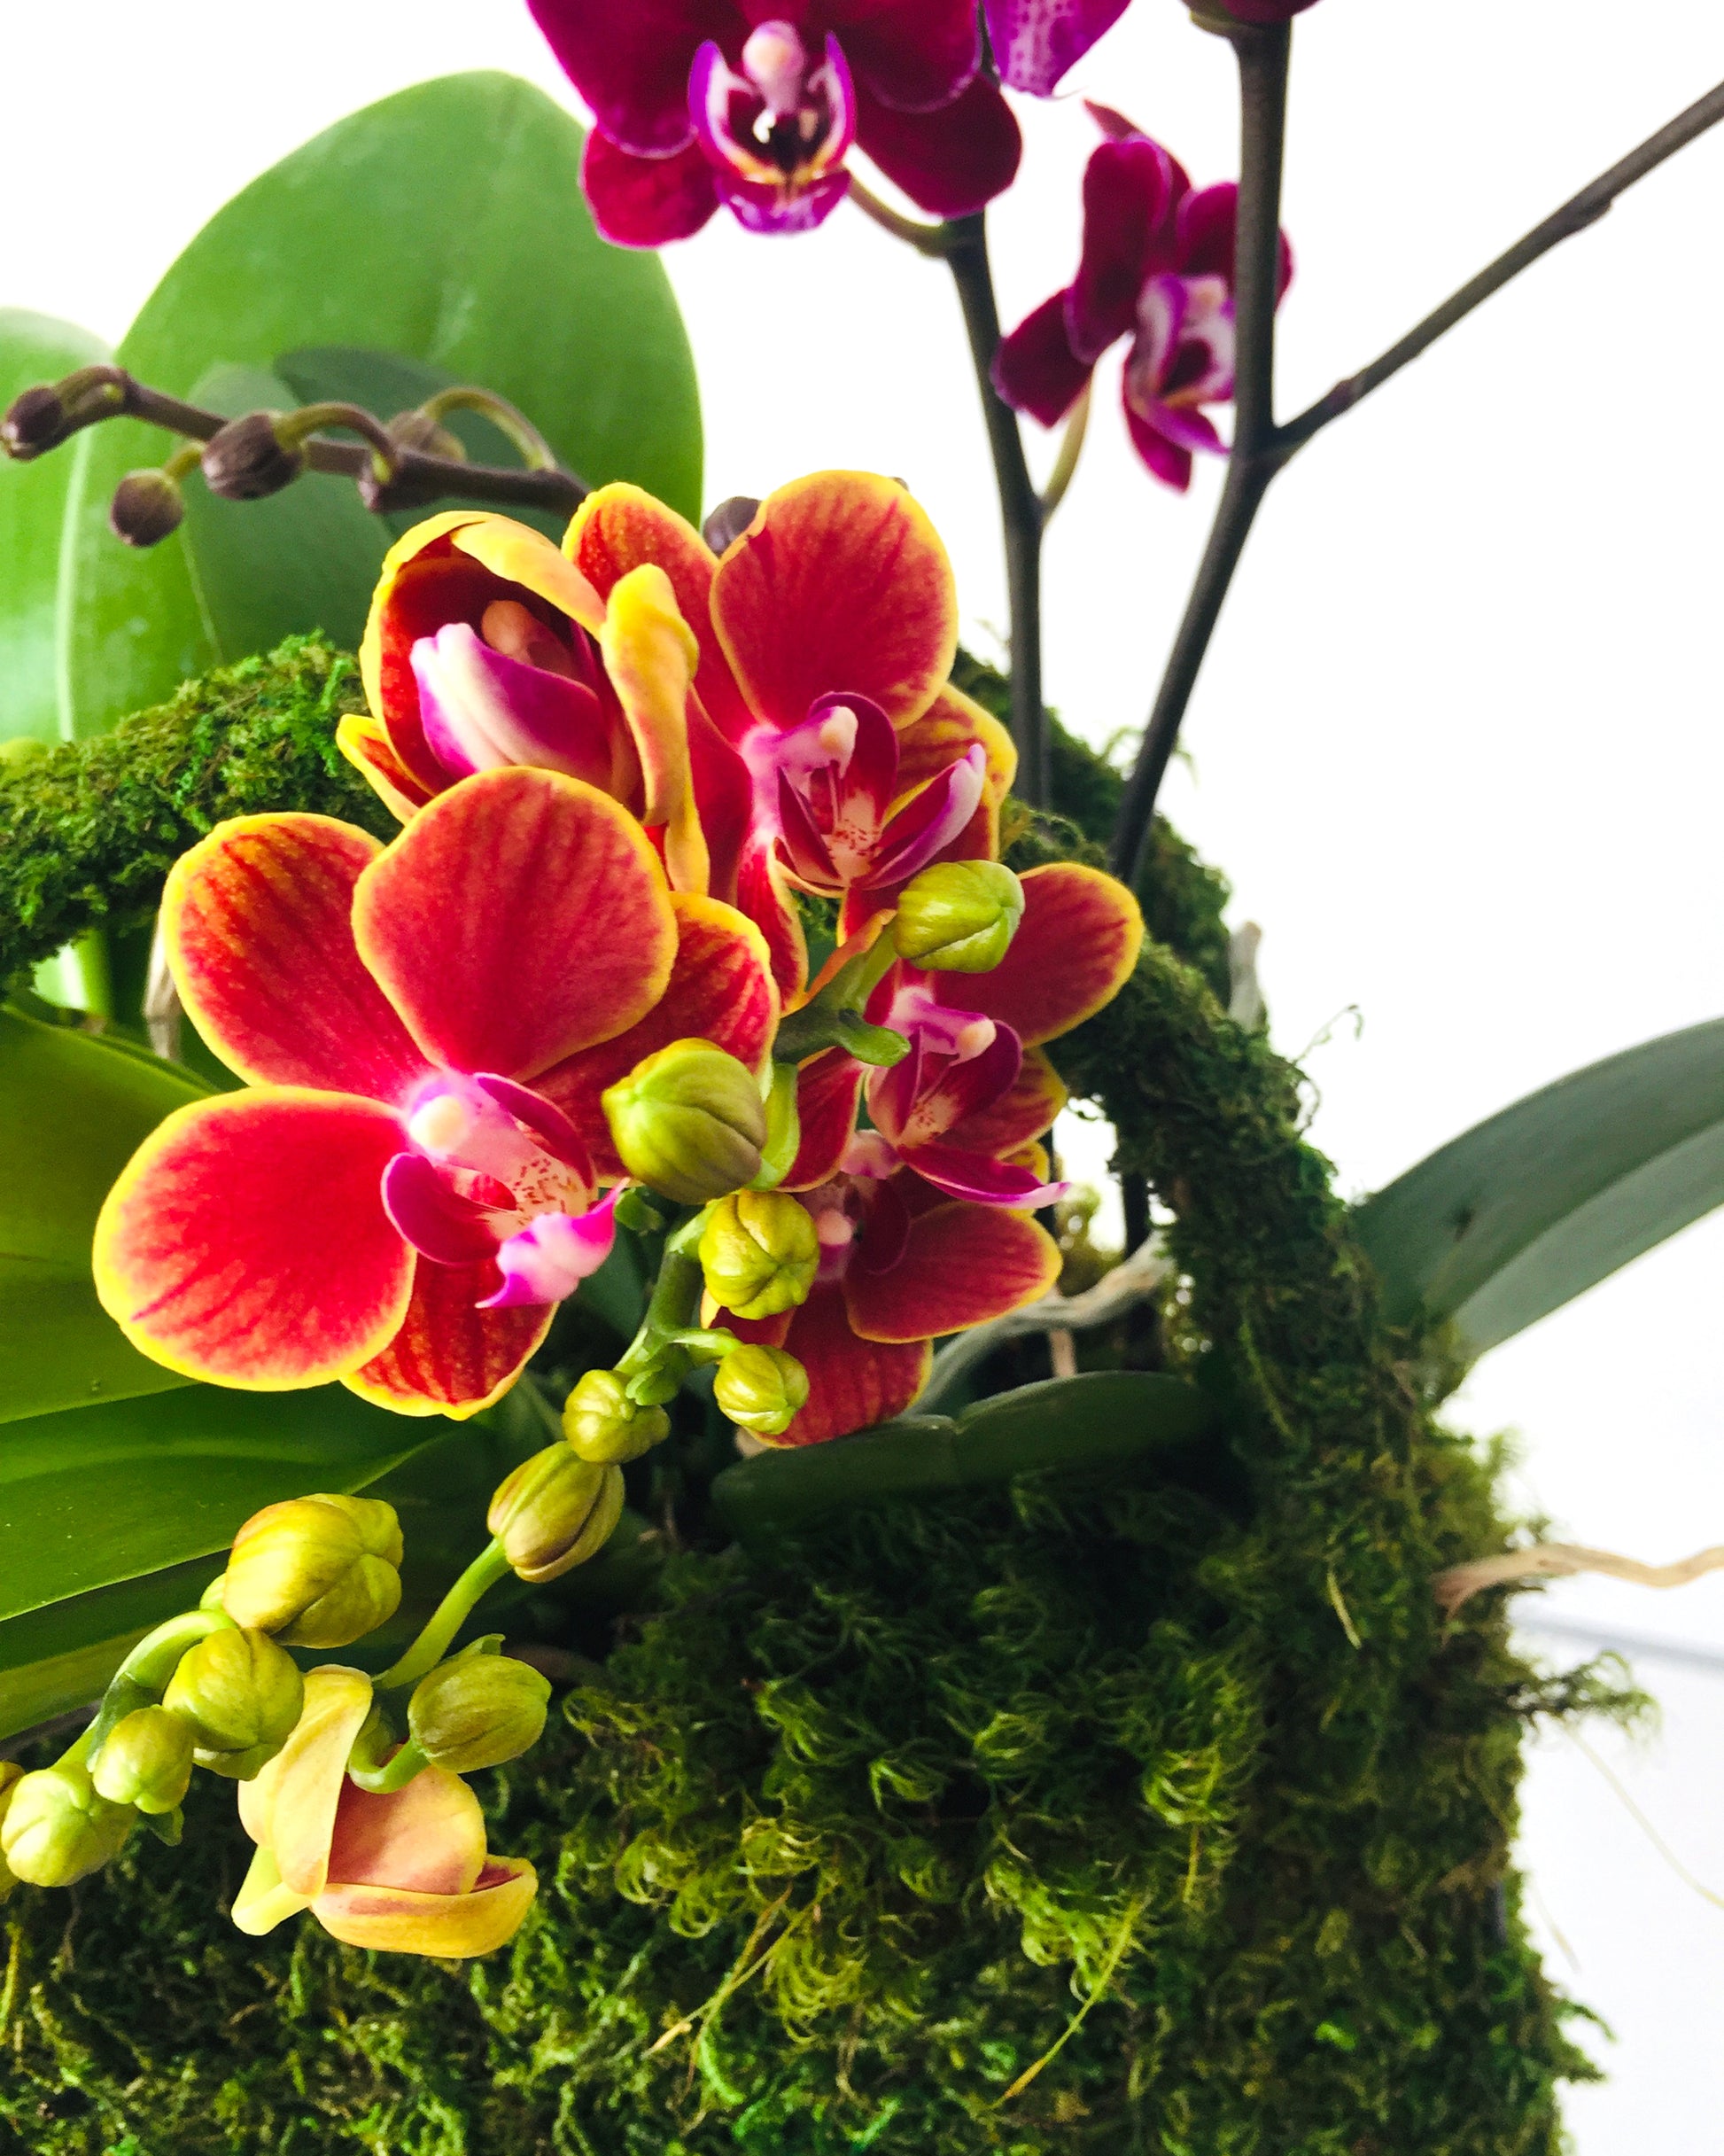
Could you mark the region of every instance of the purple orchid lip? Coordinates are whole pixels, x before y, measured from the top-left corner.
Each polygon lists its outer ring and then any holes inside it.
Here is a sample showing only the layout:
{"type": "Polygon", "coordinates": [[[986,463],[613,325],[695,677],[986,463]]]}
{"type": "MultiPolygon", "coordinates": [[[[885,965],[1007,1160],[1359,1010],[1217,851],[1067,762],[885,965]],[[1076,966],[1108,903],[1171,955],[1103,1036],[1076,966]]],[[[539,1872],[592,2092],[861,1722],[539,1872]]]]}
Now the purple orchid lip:
{"type": "Polygon", "coordinates": [[[501,1286],[477,1306],[486,1310],[563,1302],[609,1257],[615,1241],[614,1207],[619,1192],[614,1189],[598,1204],[581,1216],[555,1213],[541,1216],[499,1244],[494,1256],[503,1277],[501,1286]]]}
{"type": "Polygon", "coordinates": [[[383,1171],[382,1195],[384,1210],[402,1238],[431,1262],[450,1265],[470,1264],[494,1256],[501,1241],[489,1208],[457,1192],[442,1171],[422,1153],[406,1151],[394,1156],[383,1171]]]}
{"type": "Polygon", "coordinates": [[[453,622],[413,644],[410,658],[419,693],[421,723],[432,754],[454,779],[507,765],[523,765],[559,771],[609,790],[613,781],[611,735],[598,696],[586,684],[494,650],[467,622],[453,622]]]}
{"type": "Polygon", "coordinates": [[[919,1147],[903,1156],[906,1164],[924,1179],[948,1195],[972,1203],[1027,1210],[1052,1204],[1065,1195],[1070,1187],[1063,1181],[1046,1182],[1039,1179],[1030,1169],[944,1143],[919,1147]]]}
{"type": "Polygon", "coordinates": [[[856,138],[857,96],[848,65],[836,38],[827,35],[820,60],[812,61],[794,23],[770,19],[756,25],[742,50],[740,73],[730,67],[716,41],[703,42],[695,57],[688,84],[688,104],[698,145],[713,169],[719,193],[744,227],[760,232],[805,231],[823,222],[849,191],[844,160],[856,138]]]}

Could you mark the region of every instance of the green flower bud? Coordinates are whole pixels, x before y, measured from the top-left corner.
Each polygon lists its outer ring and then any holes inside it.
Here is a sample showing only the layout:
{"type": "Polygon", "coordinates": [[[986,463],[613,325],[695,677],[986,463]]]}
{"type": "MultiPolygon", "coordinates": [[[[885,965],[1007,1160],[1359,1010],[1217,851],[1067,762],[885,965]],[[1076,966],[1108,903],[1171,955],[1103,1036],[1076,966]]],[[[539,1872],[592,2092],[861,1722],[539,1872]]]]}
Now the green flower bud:
{"type": "Polygon", "coordinates": [[[670,1420],[658,1404],[642,1405],[628,1397],[625,1380],[613,1370],[593,1370],[583,1374],[571,1391],[563,1412],[563,1426],[570,1447],[583,1461],[619,1464],[641,1456],[669,1436],[670,1420]]]}
{"type": "MultiPolygon", "coordinates": [[[[14,1762],[0,1760],[0,1841],[4,1840],[4,1820],[14,1793],[23,1777],[24,1771],[14,1762]]],[[[4,1902],[19,1881],[3,1856],[0,1854],[0,1903],[4,1902]]]]}
{"type": "Polygon", "coordinates": [[[758,1175],[768,1133],[765,1109],[757,1080],[742,1062],[704,1039],[679,1040],[641,1061],[625,1078],[603,1092],[602,1104],[618,1155],[633,1177],[675,1202],[695,1205],[740,1188],[758,1175]]]}
{"type": "Polygon", "coordinates": [[[171,1812],[182,1800],[189,1786],[193,1762],[193,1732],[182,1717],[161,1706],[145,1706],[123,1716],[108,1735],[92,1765],[92,1780],[97,1794],[116,1803],[130,1805],[147,1815],[171,1812]]]}
{"type": "Polygon", "coordinates": [[[544,1728],[551,1687],[544,1676],[524,1662],[506,1655],[469,1653],[442,1663],[420,1682],[408,1701],[409,1733],[433,1763],[457,1773],[468,1773],[517,1757],[535,1745],[544,1728]]]}
{"type": "Polygon", "coordinates": [[[181,1660],[164,1693],[162,1705],[190,1724],[196,1763],[233,1779],[249,1779],[280,1749],[299,1720],[303,1701],[303,1682],[299,1668],[283,1648],[260,1630],[231,1627],[211,1634],[190,1649],[181,1660]]]}
{"type": "Polygon", "coordinates": [[[708,1291],[718,1303],[742,1319],[758,1319],[780,1313],[804,1302],[815,1278],[820,1252],[812,1214],[796,1198],[778,1192],[742,1190],[721,1200],[711,1209],[699,1241],[698,1252],[708,1291]]]}
{"type": "Polygon", "coordinates": [[[808,1399],[810,1385],[805,1370],[796,1358],[781,1350],[749,1343],[735,1350],[720,1365],[714,1380],[714,1397],[721,1411],[736,1425],[765,1438],[781,1435],[808,1399]]]}
{"type": "Polygon", "coordinates": [[[555,1444],[523,1462],[494,1491],[486,1522],[518,1577],[536,1584],[554,1579],[595,1555],[614,1531],[623,1506],[623,1484],[619,1468],[580,1459],[567,1444],[555,1444]]]}
{"type": "Polygon", "coordinates": [[[38,1886],[66,1886],[100,1868],[120,1850],[136,1817],[129,1807],[110,1802],[96,1791],[88,1768],[80,1761],[71,1758],[24,1776],[12,1786],[0,1827],[0,1847],[12,1876],[38,1886]]]}
{"type": "Polygon", "coordinates": [[[1002,864],[984,860],[936,863],[918,874],[905,889],[892,926],[893,943],[900,956],[924,969],[973,973],[990,970],[999,963],[1016,932],[1024,907],[1023,888],[1015,874],[1002,864]]]}
{"type": "Polygon", "coordinates": [[[237,1623],[278,1635],[288,1643],[322,1650],[347,1646],[386,1622],[399,1607],[403,1544],[397,1515],[385,1502],[343,1495],[318,1494],[268,1506],[247,1521],[237,1535],[221,1588],[221,1607],[237,1623]]]}

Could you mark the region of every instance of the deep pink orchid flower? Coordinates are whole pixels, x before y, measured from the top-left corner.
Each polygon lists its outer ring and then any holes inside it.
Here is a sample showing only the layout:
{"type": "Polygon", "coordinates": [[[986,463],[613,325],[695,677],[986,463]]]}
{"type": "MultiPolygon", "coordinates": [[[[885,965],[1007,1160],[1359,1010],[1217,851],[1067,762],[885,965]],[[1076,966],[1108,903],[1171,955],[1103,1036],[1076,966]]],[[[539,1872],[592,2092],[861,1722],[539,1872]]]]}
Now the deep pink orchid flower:
{"type": "Polygon", "coordinates": [[[1076,863],[1034,869],[1024,877],[1025,913],[1002,963],[987,974],[922,974],[899,964],[883,979],[869,1015],[905,1020],[917,1045],[903,1064],[873,1077],[835,1048],[809,1060],[798,1076],[801,1148],[786,1182],[813,1215],[822,1262],[809,1301],[781,1318],[750,1322],[722,1318],[744,1336],[788,1348],[809,1372],[810,1400],[778,1443],[816,1444],[904,1412],[926,1382],[933,1337],[985,1322],[1047,1291],[1059,1273],[1057,1247],[1026,1210],[1054,1195],[1038,1140],[1052,1125],[1067,1096],[1041,1044],[1064,1034],[1109,1001],[1136,963],[1144,929],[1135,899],[1114,880],[1076,863]],[[873,1128],[855,1127],[866,1077],[873,1128]]]}
{"type": "MultiPolygon", "coordinates": [[[[983,10],[991,50],[1004,82],[1011,88],[1041,97],[1051,97],[1063,76],[1125,12],[1130,0],[984,0],[983,10]]],[[[1315,0],[1219,0],[1219,4],[1239,21],[1260,24],[1281,23],[1315,4],[1315,0]]]]}
{"type": "MultiPolygon", "coordinates": [[[[1189,487],[1194,451],[1224,454],[1224,444],[1202,407],[1231,399],[1234,368],[1233,280],[1238,189],[1231,183],[1197,191],[1170,153],[1116,113],[1093,105],[1089,108],[1107,137],[1091,157],[1083,182],[1084,240],[1074,284],[1039,306],[1002,341],[994,362],[994,379],[1005,401],[1051,427],[1065,416],[1089,384],[1098,361],[1112,345],[1130,338],[1122,380],[1125,416],[1134,446],[1153,476],[1177,491],[1189,487]]],[[[1283,238],[1280,292],[1285,293],[1292,276],[1292,253],[1283,238]]]]}
{"type": "Polygon", "coordinates": [[[616,245],[653,248],[698,231],[722,204],[756,232],[809,230],[833,212],[849,187],[844,159],[855,144],[929,214],[948,218],[975,213],[1012,183],[1021,151],[1018,128],[998,88],[983,71],[975,0],[528,0],[533,17],[595,119],[583,161],[583,183],[599,229],[616,245]]]}
{"type": "Polygon", "coordinates": [[[113,1186],[97,1224],[93,1265],[102,1303],[144,1353],[190,1376],[260,1390],[340,1381],[405,1413],[470,1414],[501,1394],[543,1338],[556,1304],[602,1261],[612,1235],[610,1203],[594,1203],[598,1185],[622,1178],[600,1103],[604,1087],[671,1039],[702,1035],[757,1067],[768,1051],[779,1010],[763,938],[733,908],[668,889],[658,857],[627,812],[583,781],[547,771],[500,767],[469,778],[429,803],[387,849],[354,826],[297,813],[225,822],[175,864],[164,897],[164,934],[176,985],[205,1039],[248,1086],[177,1110],[145,1142],[113,1186]]]}

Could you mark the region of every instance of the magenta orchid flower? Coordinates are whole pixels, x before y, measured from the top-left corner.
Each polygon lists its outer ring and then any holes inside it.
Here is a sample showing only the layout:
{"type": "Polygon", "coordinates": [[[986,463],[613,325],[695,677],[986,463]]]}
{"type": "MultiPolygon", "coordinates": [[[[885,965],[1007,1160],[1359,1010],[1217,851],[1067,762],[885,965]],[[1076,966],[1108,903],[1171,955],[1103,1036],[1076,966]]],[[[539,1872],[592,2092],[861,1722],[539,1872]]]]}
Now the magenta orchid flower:
{"type": "Polygon", "coordinates": [[[387,849],[354,827],[308,813],[255,816],[221,825],[175,866],[164,898],[164,935],[180,997],[214,1050],[249,1085],[176,1111],[144,1143],[112,1190],[97,1226],[94,1273],[103,1304],[141,1351],[187,1375],[260,1390],[342,1382],[404,1413],[468,1415],[500,1396],[544,1337],[556,1304],[602,1262],[611,1243],[611,1208],[596,1189],[621,1177],[599,1100],[606,1086],[669,1040],[699,1034],[757,1067],[768,1051],[779,1010],[763,938],[742,915],[703,897],[672,893],[655,851],[625,810],[583,781],[544,770],[500,768],[476,774],[430,802],[387,849]]]}
{"type": "MultiPolygon", "coordinates": [[[[1181,492],[1190,484],[1194,451],[1224,455],[1224,444],[1202,407],[1231,400],[1234,372],[1233,284],[1238,188],[1229,183],[1199,191],[1168,152],[1117,114],[1093,105],[1089,108],[1108,137],[1091,155],[1083,182],[1084,225],[1081,261],[1074,284],[1039,306],[1001,342],[994,364],[994,382],[1005,401],[1051,427],[1065,416],[1085,389],[1102,354],[1122,339],[1130,338],[1122,385],[1128,429],[1139,455],[1156,479],[1181,492]]],[[[1285,293],[1292,276],[1292,256],[1284,237],[1279,292],[1285,293]]]]}
{"type": "Polygon", "coordinates": [[[616,245],[653,248],[698,231],[722,204],[755,232],[806,231],[831,214],[849,186],[844,160],[855,145],[930,214],[949,218],[975,212],[1012,183],[1021,151],[1018,128],[998,90],[983,72],[975,0],[782,0],[781,13],[767,16],[748,0],[528,0],[535,20],[595,119],[583,160],[583,183],[599,230],[616,245]]]}
{"type": "MultiPolygon", "coordinates": [[[[990,48],[1006,86],[1043,97],[1052,96],[1062,77],[1124,13],[1130,0],[982,0],[990,48]]],[[[1257,24],[1282,23],[1315,4],[1315,0],[1220,0],[1220,4],[1239,21],[1257,24]]]]}

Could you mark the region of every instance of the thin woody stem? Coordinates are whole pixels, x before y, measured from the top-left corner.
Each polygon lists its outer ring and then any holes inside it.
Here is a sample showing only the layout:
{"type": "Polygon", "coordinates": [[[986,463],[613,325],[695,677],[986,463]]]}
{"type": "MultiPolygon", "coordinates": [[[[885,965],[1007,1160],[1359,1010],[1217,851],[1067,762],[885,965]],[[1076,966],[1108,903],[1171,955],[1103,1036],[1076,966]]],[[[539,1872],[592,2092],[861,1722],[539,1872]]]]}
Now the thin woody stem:
{"type": "Polygon", "coordinates": [[[1277,428],[1269,400],[1272,377],[1272,320],[1267,339],[1252,337],[1263,295],[1261,282],[1248,302],[1246,278],[1276,245],[1262,209],[1268,189],[1251,194],[1271,153],[1277,197],[1286,81],[1283,55],[1279,99],[1267,101],[1246,61],[1252,41],[1285,33],[1251,32],[1242,27],[1229,33],[1239,58],[1242,85],[1242,158],[1239,211],[1239,423],[1223,496],[1121,808],[1113,853],[1117,870],[1129,875],[1145,849],[1155,799],[1257,509],[1274,478],[1307,442],[1419,356],[1487,300],[1558,245],[1600,221],[1619,196],[1724,119],[1724,83],[1719,84],[1543,220],[1368,366],[1341,382],[1298,416],[1277,428]]]}
{"type": "Polygon", "coordinates": [[[876,196],[853,173],[849,175],[848,198],[881,229],[930,258],[944,258],[951,251],[950,228],[944,225],[928,225],[902,214],[876,196]]]}
{"type": "Polygon", "coordinates": [[[1001,335],[982,214],[949,222],[946,253],[962,307],[996,474],[1004,534],[1010,609],[1011,724],[1020,763],[1016,790],[1031,807],[1045,807],[1050,793],[1049,743],[1042,687],[1040,562],[1045,514],[1029,470],[1017,416],[998,395],[990,373],[1001,335]]]}
{"type": "MultiPolygon", "coordinates": [[[[559,514],[572,514],[589,492],[582,479],[562,469],[515,470],[472,463],[400,448],[384,507],[413,507],[452,494],[508,506],[538,507],[559,514]]],[[[230,424],[230,416],[205,409],[151,388],[118,367],[82,370],[87,378],[101,374],[105,396],[86,395],[71,432],[116,416],[131,416],[194,440],[206,443],[230,424]]],[[[373,479],[376,451],[369,446],[315,436],[303,445],[310,469],[360,480],[373,479]]]]}

